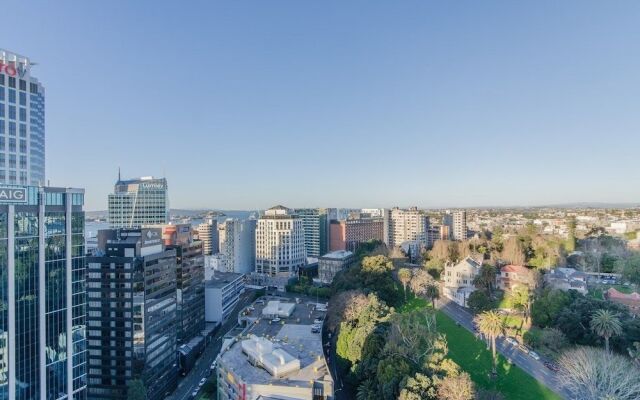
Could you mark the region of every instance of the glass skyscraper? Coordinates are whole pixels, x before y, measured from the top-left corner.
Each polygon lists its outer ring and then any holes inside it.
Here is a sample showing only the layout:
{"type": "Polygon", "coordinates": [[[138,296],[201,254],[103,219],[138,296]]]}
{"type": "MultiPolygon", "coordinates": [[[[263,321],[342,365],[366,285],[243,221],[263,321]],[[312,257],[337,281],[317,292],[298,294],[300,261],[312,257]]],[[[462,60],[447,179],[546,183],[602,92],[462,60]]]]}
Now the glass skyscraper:
{"type": "Polygon", "coordinates": [[[0,49],[0,184],[4,183],[36,186],[45,184],[45,93],[44,88],[37,79],[31,76],[31,63],[28,58],[5,50],[0,49]]]}
{"type": "Polygon", "coordinates": [[[86,399],[86,352],[85,315],[86,311],[83,190],[79,189],[0,185],[0,399],[34,400],[39,399],[86,399]]]}
{"type": "Polygon", "coordinates": [[[167,182],[165,178],[142,177],[138,179],[124,180],[118,179],[115,185],[114,192],[108,196],[108,217],[111,228],[137,228],[149,225],[165,224],[169,222],[169,206],[167,182]]]}

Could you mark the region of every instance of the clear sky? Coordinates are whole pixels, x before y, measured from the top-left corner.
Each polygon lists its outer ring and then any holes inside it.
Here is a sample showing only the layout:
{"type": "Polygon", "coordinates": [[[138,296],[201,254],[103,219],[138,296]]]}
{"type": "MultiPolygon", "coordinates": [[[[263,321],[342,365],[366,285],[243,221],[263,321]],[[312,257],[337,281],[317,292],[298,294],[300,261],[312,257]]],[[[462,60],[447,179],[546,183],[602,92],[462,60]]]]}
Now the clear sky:
{"type": "Polygon", "coordinates": [[[350,207],[534,205],[577,201],[640,202],[640,1],[263,1],[55,1],[13,1],[3,4],[0,47],[24,54],[39,64],[32,71],[46,86],[47,175],[52,185],[86,187],[88,210],[104,209],[120,165],[124,177],[165,174],[169,182],[172,208],[258,209],[273,205],[350,207]]]}

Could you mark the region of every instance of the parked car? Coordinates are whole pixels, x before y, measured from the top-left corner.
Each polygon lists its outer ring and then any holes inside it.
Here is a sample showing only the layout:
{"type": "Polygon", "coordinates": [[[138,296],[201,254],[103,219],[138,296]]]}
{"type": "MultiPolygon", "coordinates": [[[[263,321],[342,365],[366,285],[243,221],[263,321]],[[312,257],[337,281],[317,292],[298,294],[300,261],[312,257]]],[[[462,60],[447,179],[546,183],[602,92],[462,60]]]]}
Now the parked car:
{"type": "Polygon", "coordinates": [[[192,393],[192,397],[195,398],[197,397],[198,393],[198,389],[194,390],[192,393]]]}
{"type": "Polygon", "coordinates": [[[518,348],[524,353],[527,354],[529,354],[530,350],[528,347],[522,344],[520,344],[518,348]]]}
{"type": "Polygon", "coordinates": [[[548,361],[543,364],[548,368],[548,369],[554,372],[557,372],[559,369],[559,365],[553,362],[548,361]]]}
{"type": "Polygon", "coordinates": [[[280,320],[280,318],[276,317],[272,319],[272,322],[279,322],[280,320]]]}
{"type": "Polygon", "coordinates": [[[533,359],[537,360],[540,360],[540,356],[534,351],[529,351],[529,357],[530,355],[533,359]]]}
{"type": "Polygon", "coordinates": [[[512,345],[517,346],[519,344],[517,340],[515,338],[511,337],[508,337],[504,340],[507,342],[512,345]]]}

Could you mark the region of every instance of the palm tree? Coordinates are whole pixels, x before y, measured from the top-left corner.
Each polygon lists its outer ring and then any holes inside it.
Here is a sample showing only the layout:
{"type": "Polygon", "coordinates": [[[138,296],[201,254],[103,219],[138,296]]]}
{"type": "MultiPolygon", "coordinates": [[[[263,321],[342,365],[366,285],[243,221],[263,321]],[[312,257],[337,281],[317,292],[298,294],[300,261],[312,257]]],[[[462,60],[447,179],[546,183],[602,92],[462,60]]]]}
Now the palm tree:
{"type": "Polygon", "coordinates": [[[425,296],[431,299],[432,302],[432,306],[435,310],[435,300],[440,297],[439,296],[439,288],[436,282],[431,282],[433,283],[428,284],[425,290],[425,296]]]}
{"type": "Polygon", "coordinates": [[[501,316],[497,312],[492,310],[493,311],[485,311],[474,318],[479,331],[491,341],[491,345],[493,362],[492,369],[492,376],[497,375],[496,366],[496,339],[504,334],[504,322],[501,316]]]}
{"type": "Polygon", "coordinates": [[[609,339],[613,336],[620,335],[622,332],[622,326],[618,317],[618,314],[609,310],[601,309],[596,311],[595,311],[591,319],[590,324],[591,329],[598,335],[603,337],[605,341],[605,348],[608,353],[609,351],[609,339]]]}
{"type": "Polygon", "coordinates": [[[411,279],[413,274],[412,273],[410,269],[406,268],[400,268],[398,272],[398,278],[402,284],[404,289],[405,300],[406,302],[407,294],[407,286],[411,279]]]}

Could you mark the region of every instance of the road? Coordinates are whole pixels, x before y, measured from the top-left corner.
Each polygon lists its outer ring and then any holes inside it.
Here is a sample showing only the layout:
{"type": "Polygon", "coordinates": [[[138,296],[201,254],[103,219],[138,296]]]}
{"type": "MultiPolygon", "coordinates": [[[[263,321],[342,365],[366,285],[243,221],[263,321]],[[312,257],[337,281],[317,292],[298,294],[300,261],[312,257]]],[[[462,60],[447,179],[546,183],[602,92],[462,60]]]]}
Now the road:
{"type": "MultiPolygon", "coordinates": [[[[538,361],[520,351],[517,347],[510,344],[503,339],[505,338],[499,338],[496,342],[496,346],[499,353],[511,360],[514,364],[565,399],[571,399],[570,393],[560,386],[554,375],[555,373],[544,366],[544,359],[542,358],[538,361]]],[[[460,306],[446,299],[442,299],[438,301],[438,308],[466,329],[475,334],[473,324],[473,315],[460,306]]]]}
{"type": "Polygon", "coordinates": [[[210,366],[220,352],[223,338],[230,330],[234,329],[237,324],[237,317],[242,308],[250,304],[255,291],[248,290],[241,295],[237,305],[206,347],[203,353],[199,358],[190,372],[187,376],[179,378],[178,385],[174,393],[166,397],[165,400],[185,400],[193,398],[192,393],[197,387],[201,379],[210,377],[211,373],[210,366]]]}

